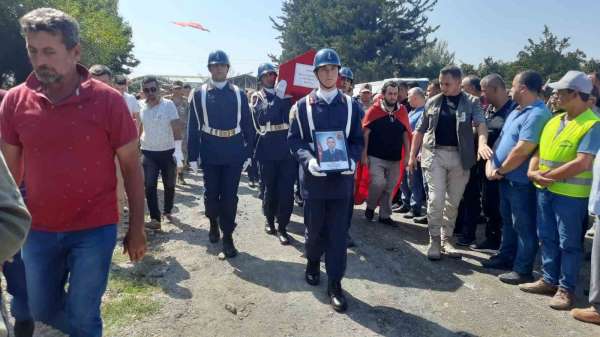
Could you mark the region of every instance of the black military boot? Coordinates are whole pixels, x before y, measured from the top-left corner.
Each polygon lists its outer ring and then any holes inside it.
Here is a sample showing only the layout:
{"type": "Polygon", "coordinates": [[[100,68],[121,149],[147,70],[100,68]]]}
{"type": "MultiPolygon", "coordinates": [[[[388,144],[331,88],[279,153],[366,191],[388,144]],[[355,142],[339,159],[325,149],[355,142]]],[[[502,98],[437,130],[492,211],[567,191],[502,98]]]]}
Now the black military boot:
{"type": "Polygon", "coordinates": [[[308,260],[305,274],[305,278],[306,282],[310,285],[317,286],[320,282],[320,262],[319,260],[313,261],[308,260]]]}
{"type": "Polygon", "coordinates": [[[347,310],[347,301],[343,293],[341,285],[341,281],[328,280],[328,288],[327,292],[330,299],[330,303],[333,309],[337,312],[343,312],[347,310]]]}
{"type": "Polygon", "coordinates": [[[212,219],[211,217],[210,221],[209,240],[211,243],[215,243],[219,241],[220,237],[220,232],[218,223],[217,219],[212,219]]]}
{"type": "Polygon", "coordinates": [[[277,232],[274,225],[274,218],[272,217],[267,217],[265,228],[265,232],[270,235],[274,235],[277,232]]]}
{"type": "Polygon", "coordinates": [[[290,243],[290,239],[286,229],[287,225],[285,225],[279,224],[278,229],[278,238],[282,246],[283,245],[289,245],[290,243]]]}
{"type": "Polygon", "coordinates": [[[227,258],[231,258],[235,257],[238,253],[237,249],[235,248],[232,236],[232,234],[224,234],[222,243],[223,247],[223,255],[227,258]]]}

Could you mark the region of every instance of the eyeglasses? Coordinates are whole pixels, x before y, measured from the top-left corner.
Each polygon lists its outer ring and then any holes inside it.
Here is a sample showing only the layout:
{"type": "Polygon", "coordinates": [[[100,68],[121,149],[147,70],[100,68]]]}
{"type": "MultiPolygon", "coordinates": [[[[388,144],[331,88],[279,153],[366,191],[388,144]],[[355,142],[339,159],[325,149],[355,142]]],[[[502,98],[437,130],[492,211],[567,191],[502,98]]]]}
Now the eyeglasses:
{"type": "Polygon", "coordinates": [[[158,91],[157,87],[150,87],[148,88],[143,88],[143,92],[146,93],[154,93],[158,91]]]}
{"type": "Polygon", "coordinates": [[[126,85],[126,81],[118,81],[114,83],[117,85],[126,85]]]}

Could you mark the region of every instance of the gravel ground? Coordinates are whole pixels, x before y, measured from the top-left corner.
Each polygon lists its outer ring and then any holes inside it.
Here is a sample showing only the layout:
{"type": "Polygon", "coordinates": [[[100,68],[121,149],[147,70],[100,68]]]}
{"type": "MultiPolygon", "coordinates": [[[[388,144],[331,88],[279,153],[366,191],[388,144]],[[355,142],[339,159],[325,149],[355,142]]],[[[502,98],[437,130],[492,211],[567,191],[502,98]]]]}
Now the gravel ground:
{"type": "MultiPolygon", "coordinates": [[[[465,250],[463,260],[444,259],[438,262],[428,262],[425,252],[428,241],[426,228],[394,215],[395,219],[404,221],[399,228],[392,229],[377,223],[367,223],[363,217],[363,207],[356,207],[351,232],[358,246],[349,250],[347,273],[343,283],[349,302],[349,311],[344,314],[335,313],[329,307],[326,292],[326,278],[322,267],[322,285],[310,287],[303,279],[304,270],[302,208],[296,208],[289,228],[293,241],[291,246],[282,247],[275,237],[266,235],[263,230],[264,221],[256,189],[249,188],[244,180],[239,187],[238,224],[234,237],[240,255],[234,259],[222,261],[217,258],[220,246],[208,242],[208,221],[203,214],[201,176],[195,175],[187,179],[190,185],[177,188],[175,221],[164,226],[164,232],[150,235],[151,254],[138,266],[121,262],[120,268],[144,269],[148,276],[155,279],[160,289],[153,297],[162,304],[159,313],[150,317],[142,317],[110,333],[114,336],[146,337],[153,336],[323,336],[336,337],[359,336],[474,336],[489,337],[568,336],[587,337],[600,336],[600,327],[580,323],[572,319],[568,312],[554,311],[547,306],[549,297],[526,294],[497,280],[497,273],[483,269],[479,264],[487,255],[465,250]]],[[[587,288],[589,262],[585,260],[577,306],[588,306],[582,289],[587,288]]],[[[36,336],[50,337],[57,334],[42,332],[36,336]]]]}

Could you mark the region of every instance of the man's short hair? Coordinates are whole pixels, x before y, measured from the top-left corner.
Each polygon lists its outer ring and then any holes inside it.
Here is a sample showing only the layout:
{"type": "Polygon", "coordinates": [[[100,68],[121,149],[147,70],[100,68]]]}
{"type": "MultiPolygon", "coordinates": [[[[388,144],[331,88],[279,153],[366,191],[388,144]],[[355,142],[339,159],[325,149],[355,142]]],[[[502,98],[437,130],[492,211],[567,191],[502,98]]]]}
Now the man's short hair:
{"type": "Polygon", "coordinates": [[[183,82],[178,80],[176,81],[174,81],[173,84],[173,88],[183,88],[183,82]]]}
{"type": "Polygon", "coordinates": [[[506,90],[506,85],[503,79],[499,74],[493,73],[486,76],[482,79],[481,80],[481,84],[486,86],[495,88],[503,90],[506,90]]]}
{"type": "Polygon", "coordinates": [[[398,88],[402,87],[403,88],[407,90],[409,89],[409,84],[404,81],[400,80],[396,83],[398,84],[398,88]]]}
{"type": "Polygon", "coordinates": [[[160,84],[157,77],[155,76],[147,76],[143,79],[142,84],[143,85],[145,85],[154,82],[159,86],[160,86],[160,84]]]}
{"type": "Polygon", "coordinates": [[[526,70],[517,74],[519,84],[525,85],[528,90],[536,94],[540,94],[544,83],[542,76],[538,72],[531,70],[526,70]]]}
{"type": "Polygon", "coordinates": [[[425,93],[422,88],[418,87],[414,87],[408,90],[408,96],[415,95],[417,95],[421,97],[421,98],[425,98],[425,93]]]}
{"type": "Polygon", "coordinates": [[[458,66],[454,65],[450,65],[446,66],[440,70],[440,76],[444,76],[449,75],[456,79],[460,80],[462,77],[462,71],[458,66]]]}
{"type": "Polygon", "coordinates": [[[335,143],[335,138],[330,136],[328,137],[327,137],[326,141],[329,141],[330,139],[334,141],[335,143]]]}
{"type": "Polygon", "coordinates": [[[391,81],[386,81],[383,86],[381,90],[381,93],[385,95],[386,92],[389,87],[398,88],[399,88],[400,85],[399,82],[394,81],[390,80],[391,81]]]}
{"type": "Polygon", "coordinates": [[[114,83],[115,83],[119,85],[125,85],[127,82],[127,77],[121,74],[116,74],[113,79],[114,83]]]}
{"type": "Polygon", "coordinates": [[[466,79],[470,85],[474,87],[476,91],[481,91],[481,81],[479,77],[475,75],[469,75],[464,78],[465,79],[466,79]]]}
{"type": "Polygon", "coordinates": [[[112,72],[108,67],[104,65],[97,64],[92,66],[89,69],[90,74],[94,76],[99,76],[108,75],[110,79],[111,77],[112,79],[112,72]]]}
{"type": "Polygon", "coordinates": [[[429,84],[428,86],[432,86],[432,85],[438,89],[440,89],[440,84],[439,79],[433,79],[429,84]]]}
{"type": "Polygon", "coordinates": [[[21,26],[21,30],[23,35],[34,32],[46,32],[55,35],[59,33],[62,35],[62,40],[67,49],[71,49],[77,45],[80,41],[79,26],[78,22],[72,17],[65,13],[59,10],[51,8],[39,8],[26,13],[19,21],[21,26]]]}

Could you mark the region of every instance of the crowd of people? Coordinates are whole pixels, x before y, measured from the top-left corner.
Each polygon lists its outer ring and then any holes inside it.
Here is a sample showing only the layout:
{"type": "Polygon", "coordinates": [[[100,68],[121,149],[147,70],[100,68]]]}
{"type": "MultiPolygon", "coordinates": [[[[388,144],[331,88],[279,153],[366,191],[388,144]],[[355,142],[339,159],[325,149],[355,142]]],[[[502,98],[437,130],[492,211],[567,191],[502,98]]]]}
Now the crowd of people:
{"type": "Polygon", "coordinates": [[[209,242],[221,244],[221,259],[231,259],[238,254],[233,238],[236,226],[237,192],[243,170],[248,170],[251,181],[258,183],[267,234],[276,236],[282,246],[291,243],[287,230],[295,200],[304,211],[306,268],[304,278],[309,285],[319,285],[322,256],[327,274],[327,292],[332,308],[341,313],[349,307],[341,285],[346,269],[347,248],[356,244],[349,234],[355,205],[366,202],[364,218],[387,226],[398,227],[394,212],[428,227],[429,241],[426,257],[434,262],[444,257],[461,258],[461,248],[493,253],[482,266],[505,271],[498,280],[527,292],[552,296],[548,306],[558,310],[572,309],[584,250],[584,237],[592,215],[595,223],[588,309],[573,309],[573,318],[600,325],[600,158],[600,75],[569,71],[559,81],[547,84],[536,70],[523,70],[509,82],[497,74],[463,76],[460,67],[448,65],[423,89],[416,83],[387,80],[378,93],[368,84],[360,86],[358,97],[353,97],[354,77],[333,48],[318,50],[312,68],[320,86],[294,102],[277,83],[278,69],[268,62],[258,67],[259,90],[248,93],[226,79],[231,65],[227,54],[219,49],[209,54],[207,65],[211,78],[197,89],[179,81],[166,86],[155,76],[144,77],[139,100],[128,92],[128,79],[99,64],[86,69],[80,62],[79,25],[73,18],[56,9],[40,8],[19,19],[34,72],[22,83],[1,94],[0,119],[2,160],[0,166],[0,260],[12,299],[11,312],[15,319],[14,334],[18,337],[33,335],[34,321],[41,321],[71,336],[102,336],[100,305],[106,287],[121,214],[129,219],[123,246],[132,261],[140,261],[146,253],[146,231],[160,231],[164,221],[172,221],[177,183],[186,184],[186,173],[202,171],[209,242]],[[533,272],[538,251],[541,256],[541,278],[535,280],[533,272]],[[485,223],[485,240],[477,242],[477,224],[485,223]],[[158,199],[158,175],[164,191],[162,211],[158,199]],[[150,217],[145,221],[145,202],[150,217]]]}

